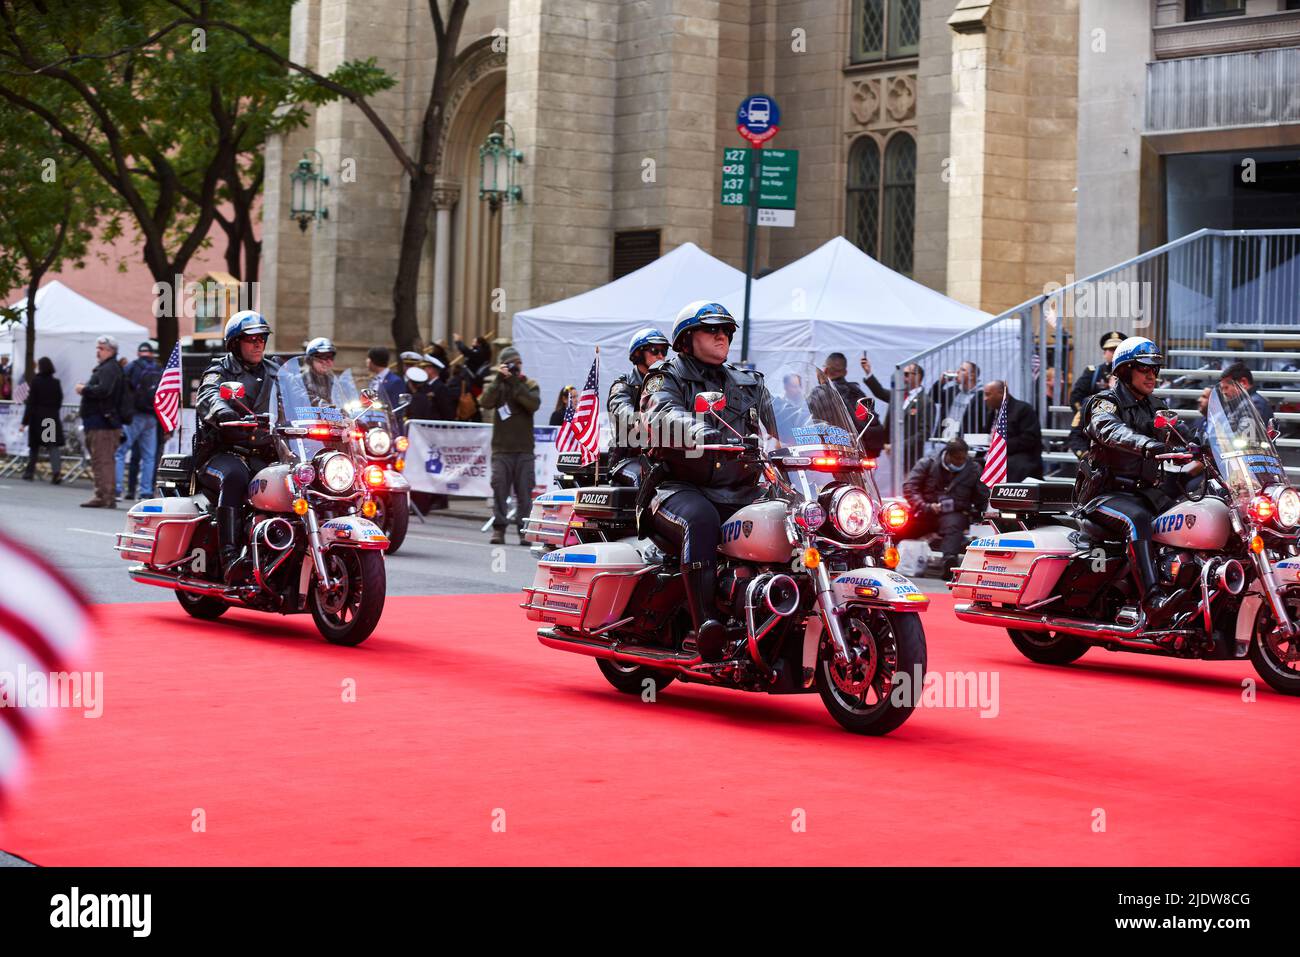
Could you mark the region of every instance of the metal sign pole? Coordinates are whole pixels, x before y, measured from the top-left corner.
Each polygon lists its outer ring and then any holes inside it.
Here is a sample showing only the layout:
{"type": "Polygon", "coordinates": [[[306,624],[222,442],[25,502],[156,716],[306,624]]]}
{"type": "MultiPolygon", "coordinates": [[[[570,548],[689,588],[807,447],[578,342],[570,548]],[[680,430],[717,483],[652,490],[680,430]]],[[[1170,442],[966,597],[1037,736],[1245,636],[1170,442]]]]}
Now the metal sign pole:
{"type": "Polygon", "coordinates": [[[762,165],[762,145],[754,145],[751,150],[751,172],[752,176],[747,207],[747,237],[745,293],[743,310],[741,362],[748,361],[748,353],[750,337],[750,323],[751,289],[755,264],[757,228],[757,214],[762,165]]]}

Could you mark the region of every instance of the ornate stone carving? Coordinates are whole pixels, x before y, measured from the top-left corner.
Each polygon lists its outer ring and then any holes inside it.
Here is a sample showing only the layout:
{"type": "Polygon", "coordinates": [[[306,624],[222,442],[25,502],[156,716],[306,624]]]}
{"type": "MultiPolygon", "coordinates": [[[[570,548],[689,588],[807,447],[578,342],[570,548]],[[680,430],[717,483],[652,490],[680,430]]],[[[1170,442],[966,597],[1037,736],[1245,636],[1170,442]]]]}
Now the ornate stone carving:
{"type": "Polygon", "coordinates": [[[851,81],[852,87],[850,98],[850,111],[858,126],[867,126],[878,119],[880,103],[879,85],[880,81],[877,77],[851,81]]]}
{"type": "Polygon", "coordinates": [[[450,92],[444,112],[440,137],[443,148],[445,148],[450,128],[462,102],[477,83],[485,76],[494,72],[504,72],[506,68],[506,53],[493,51],[491,44],[492,38],[488,37],[477,46],[462,54],[461,63],[457,65],[449,83],[450,92]]]}
{"type": "Polygon", "coordinates": [[[450,209],[454,207],[460,198],[461,190],[461,184],[440,179],[435,182],[433,201],[435,209],[450,209]]]}
{"type": "Polygon", "coordinates": [[[914,77],[906,75],[890,77],[886,99],[886,110],[889,116],[896,122],[902,122],[914,116],[916,104],[915,81],[914,77]]]}

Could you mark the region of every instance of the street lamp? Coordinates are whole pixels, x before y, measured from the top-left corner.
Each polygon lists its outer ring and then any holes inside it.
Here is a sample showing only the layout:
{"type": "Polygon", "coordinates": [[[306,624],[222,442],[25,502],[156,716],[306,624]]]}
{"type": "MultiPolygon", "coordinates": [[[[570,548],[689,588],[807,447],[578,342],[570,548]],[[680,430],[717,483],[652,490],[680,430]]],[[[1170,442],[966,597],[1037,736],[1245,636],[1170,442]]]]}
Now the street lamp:
{"type": "Polygon", "coordinates": [[[304,153],[295,170],[290,174],[291,188],[291,200],[290,217],[298,222],[300,230],[305,232],[312,220],[328,219],[328,210],[322,205],[323,195],[322,187],[329,185],[329,178],[320,171],[323,167],[323,159],[318,151],[309,147],[304,153]],[[316,162],[312,161],[307,154],[315,154],[316,162]]]}
{"type": "Polygon", "coordinates": [[[479,198],[486,199],[493,212],[497,211],[502,203],[517,202],[522,199],[522,189],[514,183],[514,166],[523,161],[523,153],[515,148],[514,130],[504,121],[497,121],[479,150],[480,162],[480,179],[479,198]]]}

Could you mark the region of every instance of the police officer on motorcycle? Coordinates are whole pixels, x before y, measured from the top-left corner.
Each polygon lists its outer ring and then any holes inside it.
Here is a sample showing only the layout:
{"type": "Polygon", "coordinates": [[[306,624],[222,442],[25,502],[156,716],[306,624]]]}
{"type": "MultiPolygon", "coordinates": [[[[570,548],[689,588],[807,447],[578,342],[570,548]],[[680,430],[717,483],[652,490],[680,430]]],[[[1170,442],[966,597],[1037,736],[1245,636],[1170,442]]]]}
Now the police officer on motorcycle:
{"type": "Polygon", "coordinates": [[[1130,562],[1139,586],[1142,605],[1149,622],[1159,623],[1169,614],[1172,596],[1159,585],[1153,554],[1153,519],[1174,504],[1156,456],[1172,451],[1156,434],[1155,410],[1150,397],[1157,386],[1163,358],[1152,340],[1136,336],[1125,339],[1115,349],[1113,371],[1118,380],[1113,389],[1106,389],[1089,398],[1083,408],[1081,426],[1090,444],[1076,486],[1076,498],[1087,518],[1108,531],[1108,538],[1127,541],[1130,562]]]}
{"type": "Polygon", "coordinates": [[[303,369],[301,373],[306,391],[314,407],[333,405],[334,376],[333,372],[336,350],[332,341],[326,337],[318,337],[310,341],[305,350],[303,369]]]}
{"type": "Polygon", "coordinates": [[[775,432],[773,408],[762,375],[725,362],[737,324],[726,308],[716,302],[696,301],[681,309],[672,329],[673,356],[650,370],[643,383],[641,406],[656,464],[645,480],[637,509],[679,556],[696,646],[704,661],[720,660],[728,635],[714,601],[718,549],[722,521],[759,497],[762,466],[752,456],[705,452],[699,446],[740,443],[734,435],[719,428],[715,418],[695,415],[695,397],[703,392],[722,392],[727,406],[718,414],[743,437],[758,436],[761,426],[775,432]]]}
{"type": "Polygon", "coordinates": [[[222,425],[246,418],[244,409],[221,398],[220,391],[223,382],[240,382],[246,392],[241,404],[256,413],[268,413],[279,364],[263,357],[271,329],[262,314],[246,309],[230,317],[223,332],[227,353],[213,360],[204,371],[197,396],[197,418],[200,425],[194,446],[198,483],[216,494],[216,513],[220,558],[226,584],[234,585],[249,574],[250,559],[242,554],[241,517],[251,476],[268,464],[269,446],[260,442],[251,429],[235,429],[222,425]]]}
{"type": "Polygon", "coordinates": [[[640,478],[640,444],[633,439],[640,417],[641,388],[650,367],[662,361],[667,355],[670,343],[666,335],[657,328],[645,327],[635,332],[629,343],[628,358],[634,368],[614,379],[609,391],[606,404],[614,436],[609,458],[615,484],[637,485],[640,478]]]}

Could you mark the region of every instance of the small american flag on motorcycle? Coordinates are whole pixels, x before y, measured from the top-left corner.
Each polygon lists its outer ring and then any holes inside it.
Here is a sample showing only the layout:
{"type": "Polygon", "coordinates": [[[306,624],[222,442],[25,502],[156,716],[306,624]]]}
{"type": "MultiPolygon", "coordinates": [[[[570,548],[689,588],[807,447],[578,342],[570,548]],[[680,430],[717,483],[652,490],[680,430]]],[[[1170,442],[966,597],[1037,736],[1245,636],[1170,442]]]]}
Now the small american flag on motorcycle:
{"type": "Polygon", "coordinates": [[[1008,391],[1004,395],[991,436],[990,446],[987,453],[985,467],[980,478],[981,483],[990,488],[997,484],[1005,482],[1007,477],[1007,454],[1006,443],[1008,422],[1007,413],[1008,391]]]}
{"type": "Polygon", "coordinates": [[[157,417],[165,432],[174,432],[179,423],[181,384],[180,357],[180,346],[178,342],[172,352],[160,379],[154,398],[154,406],[157,417]]]}
{"type": "Polygon", "coordinates": [[[585,384],[575,405],[566,408],[562,426],[556,440],[557,452],[562,453],[582,450],[582,464],[587,464],[598,459],[599,441],[598,419],[599,415],[598,376],[599,358],[598,351],[585,384]]]}

